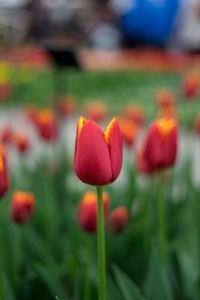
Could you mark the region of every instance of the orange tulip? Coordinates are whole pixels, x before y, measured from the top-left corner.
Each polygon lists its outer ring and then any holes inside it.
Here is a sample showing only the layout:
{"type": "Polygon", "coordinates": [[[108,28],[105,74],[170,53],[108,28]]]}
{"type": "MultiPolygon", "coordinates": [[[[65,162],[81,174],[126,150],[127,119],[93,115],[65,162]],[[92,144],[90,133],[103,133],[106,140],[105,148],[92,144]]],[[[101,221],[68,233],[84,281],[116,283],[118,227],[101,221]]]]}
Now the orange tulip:
{"type": "Polygon", "coordinates": [[[73,113],[75,111],[76,107],[76,102],[73,96],[68,96],[66,97],[62,96],[58,101],[57,106],[58,112],[62,115],[66,117],[67,117],[73,113]]]}
{"type": "Polygon", "coordinates": [[[35,199],[33,194],[32,193],[28,193],[21,191],[15,191],[12,197],[10,208],[11,218],[12,216],[13,221],[19,224],[23,224],[28,222],[31,218],[34,212],[35,208],[35,199]]]}
{"type": "Polygon", "coordinates": [[[13,134],[12,139],[13,143],[19,151],[20,152],[22,153],[26,153],[28,150],[30,145],[29,142],[28,136],[26,132],[20,131],[15,131],[13,134]]]}
{"type": "Polygon", "coordinates": [[[91,120],[88,121],[82,117],[78,121],[75,151],[75,171],[80,180],[84,181],[83,182],[91,185],[100,186],[106,185],[116,180],[119,175],[121,169],[122,163],[122,137],[117,119],[115,118],[111,121],[107,129],[105,134],[95,122],[91,120]]]}
{"type": "Polygon", "coordinates": [[[161,89],[156,95],[156,102],[159,106],[164,107],[166,108],[171,107],[175,104],[175,97],[173,93],[169,90],[164,88],[165,89],[161,89]]]}
{"type": "Polygon", "coordinates": [[[132,119],[136,124],[141,125],[143,124],[145,120],[145,116],[144,111],[142,107],[142,106],[137,103],[132,104],[128,105],[125,111],[125,116],[128,118],[132,119]]]}
{"type": "Polygon", "coordinates": [[[87,104],[85,108],[85,112],[86,116],[96,122],[101,121],[106,117],[108,112],[108,108],[107,108],[106,104],[100,101],[92,101],[87,104]]]}
{"type": "Polygon", "coordinates": [[[120,128],[123,138],[124,141],[127,146],[130,147],[135,143],[137,137],[139,132],[139,128],[137,124],[130,119],[121,117],[123,118],[119,118],[119,122],[120,128]]]}
{"type": "Polygon", "coordinates": [[[115,209],[109,214],[107,224],[108,227],[111,232],[116,234],[120,233],[124,230],[127,225],[129,217],[128,215],[128,211],[126,207],[122,206],[119,207],[115,209]]]}
{"type": "MultiPolygon", "coordinates": [[[[83,197],[79,206],[78,211],[78,215],[77,217],[79,226],[86,231],[92,233],[96,233],[97,231],[97,194],[92,191],[88,191],[83,197]]],[[[108,193],[104,192],[103,193],[103,204],[104,218],[106,217],[109,209],[110,202],[108,193]]]]}
{"type": "Polygon", "coordinates": [[[57,137],[58,133],[57,123],[56,117],[53,111],[48,109],[46,109],[38,111],[36,119],[36,126],[39,134],[41,138],[42,138],[46,141],[54,141],[57,137]]]}
{"type": "Polygon", "coordinates": [[[151,173],[159,169],[167,168],[175,164],[177,153],[177,127],[176,123],[174,119],[159,119],[151,124],[148,130],[142,150],[140,157],[140,166],[143,167],[143,170],[147,170],[147,173],[151,173]]]}

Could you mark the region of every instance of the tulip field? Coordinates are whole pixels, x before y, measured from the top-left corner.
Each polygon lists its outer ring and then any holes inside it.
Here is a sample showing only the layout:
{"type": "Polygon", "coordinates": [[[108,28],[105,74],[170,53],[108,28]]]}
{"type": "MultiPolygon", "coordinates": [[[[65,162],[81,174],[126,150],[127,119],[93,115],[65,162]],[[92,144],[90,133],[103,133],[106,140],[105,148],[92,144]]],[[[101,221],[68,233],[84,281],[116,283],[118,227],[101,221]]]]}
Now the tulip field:
{"type": "Polygon", "coordinates": [[[85,300],[200,300],[200,74],[197,69],[184,72],[123,71],[119,72],[72,71],[57,73],[50,69],[41,70],[28,67],[20,68],[4,65],[4,71],[0,72],[0,227],[0,300],[30,300],[34,299],[85,300]]]}

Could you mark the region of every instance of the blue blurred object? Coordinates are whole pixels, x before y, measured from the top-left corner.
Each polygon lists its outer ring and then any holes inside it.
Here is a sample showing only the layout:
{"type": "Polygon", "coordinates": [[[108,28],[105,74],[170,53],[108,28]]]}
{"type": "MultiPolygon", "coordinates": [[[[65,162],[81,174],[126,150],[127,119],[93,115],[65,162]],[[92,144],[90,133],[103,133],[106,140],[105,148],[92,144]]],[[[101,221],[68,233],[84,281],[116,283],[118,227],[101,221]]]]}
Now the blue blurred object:
{"type": "Polygon", "coordinates": [[[130,39],[134,39],[153,44],[157,45],[161,45],[165,42],[169,35],[172,29],[177,11],[178,11],[179,5],[180,0],[132,0],[133,4],[131,9],[122,15],[120,18],[121,27],[125,35],[130,39]]]}

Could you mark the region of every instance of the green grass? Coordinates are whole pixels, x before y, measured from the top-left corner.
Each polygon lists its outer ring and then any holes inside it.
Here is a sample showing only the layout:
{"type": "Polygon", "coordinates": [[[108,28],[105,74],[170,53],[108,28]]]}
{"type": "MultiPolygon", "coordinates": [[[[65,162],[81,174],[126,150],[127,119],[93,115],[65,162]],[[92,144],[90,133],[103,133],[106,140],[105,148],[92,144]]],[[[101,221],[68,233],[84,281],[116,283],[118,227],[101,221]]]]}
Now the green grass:
{"type": "MultiPolygon", "coordinates": [[[[111,114],[120,114],[128,103],[135,102],[141,103],[144,107],[148,120],[152,120],[156,115],[156,108],[154,102],[156,92],[161,88],[166,87],[175,92],[180,122],[187,127],[192,127],[194,123],[195,118],[200,106],[199,99],[187,102],[182,96],[180,87],[181,83],[182,75],[181,73],[175,73],[163,72],[161,73],[143,72],[88,72],[84,71],[80,72],[70,71],[68,73],[64,72],[57,77],[57,85],[59,85],[59,89],[63,94],[67,93],[72,94],[77,98],[80,110],[89,101],[98,99],[106,102],[109,106],[111,114]]],[[[41,106],[49,105],[54,94],[55,88],[54,75],[51,69],[36,74],[33,80],[27,83],[15,85],[14,92],[10,106],[21,106],[29,104],[35,104],[41,106]]]]}

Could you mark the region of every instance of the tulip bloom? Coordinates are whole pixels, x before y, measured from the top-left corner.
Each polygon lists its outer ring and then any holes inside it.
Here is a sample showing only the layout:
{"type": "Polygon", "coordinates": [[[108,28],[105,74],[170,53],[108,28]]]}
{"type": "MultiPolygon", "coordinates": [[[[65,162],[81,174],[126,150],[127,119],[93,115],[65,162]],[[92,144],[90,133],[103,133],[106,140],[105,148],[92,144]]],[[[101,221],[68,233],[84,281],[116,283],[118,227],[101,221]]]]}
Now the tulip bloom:
{"type": "Polygon", "coordinates": [[[117,234],[122,232],[126,226],[128,222],[129,217],[128,215],[128,211],[126,207],[125,206],[121,206],[115,209],[109,214],[108,218],[107,225],[109,229],[112,233],[117,234]]]}
{"type": "MultiPolygon", "coordinates": [[[[97,194],[91,191],[88,191],[83,197],[79,206],[78,213],[78,222],[81,228],[90,233],[96,233],[97,231],[97,194]]],[[[108,193],[104,192],[103,193],[103,204],[104,218],[106,217],[109,209],[110,202],[108,193]]]]}
{"type": "Polygon", "coordinates": [[[92,101],[87,104],[85,108],[85,112],[86,116],[96,122],[101,121],[107,116],[108,110],[106,104],[100,101],[92,101]]]}
{"type": "Polygon", "coordinates": [[[187,98],[192,98],[196,97],[199,87],[199,80],[198,76],[195,72],[191,72],[187,74],[183,81],[182,87],[184,95],[187,98]]]}
{"type": "Polygon", "coordinates": [[[57,137],[57,121],[53,111],[46,109],[45,110],[41,110],[37,113],[36,122],[35,121],[36,125],[38,132],[41,137],[42,138],[47,141],[54,141],[57,137]]]}
{"type": "Polygon", "coordinates": [[[19,151],[21,153],[26,153],[28,151],[30,144],[29,146],[29,141],[27,133],[23,132],[17,131],[13,133],[13,138],[12,136],[13,143],[19,151]]]}
{"type": "Polygon", "coordinates": [[[11,218],[12,216],[13,221],[19,224],[23,224],[28,222],[31,218],[34,212],[35,208],[35,199],[33,194],[32,193],[28,193],[21,191],[15,191],[12,197],[10,208],[11,218]]]}
{"type": "Polygon", "coordinates": [[[88,121],[82,117],[81,117],[78,123],[75,150],[75,171],[80,180],[87,184],[98,186],[103,186],[108,184],[116,180],[120,172],[122,164],[122,137],[117,119],[115,118],[111,121],[107,129],[105,134],[95,122],[91,120],[88,121]]]}
{"type": "Polygon", "coordinates": [[[5,153],[1,153],[0,151],[0,197],[3,197],[4,195],[7,191],[9,187],[9,178],[7,173],[7,169],[6,158],[5,153]]]}
{"type": "Polygon", "coordinates": [[[126,118],[120,118],[119,121],[120,128],[123,138],[124,141],[127,146],[130,147],[135,143],[137,137],[139,132],[139,128],[137,124],[131,120],[126,118]]]}
{"type": "Polygon", "coordinates": [[[156,170],[170,167],[170,166],[174,165],[176,159],[177,153],[177,128],[176,123],[174,119],[160,119],[152,123],[148,130],[141,155],[141,158],[143,165],[150,173],[156,170]]]}

